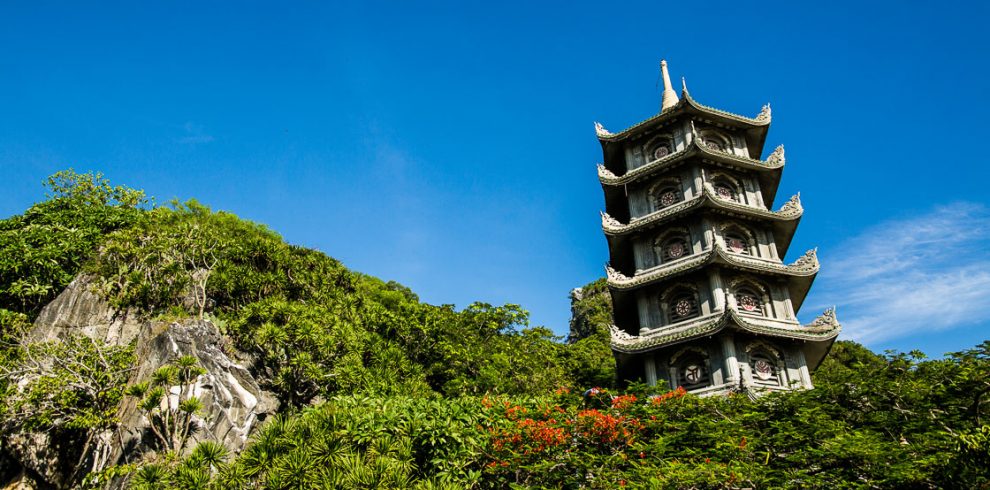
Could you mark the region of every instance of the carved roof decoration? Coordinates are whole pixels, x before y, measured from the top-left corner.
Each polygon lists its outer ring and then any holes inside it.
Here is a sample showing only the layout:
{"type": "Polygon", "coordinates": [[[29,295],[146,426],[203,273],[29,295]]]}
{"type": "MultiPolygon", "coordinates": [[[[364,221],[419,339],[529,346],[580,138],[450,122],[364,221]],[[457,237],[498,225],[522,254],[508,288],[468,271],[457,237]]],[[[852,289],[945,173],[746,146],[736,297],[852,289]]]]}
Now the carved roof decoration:
{"type": "Polygon", "coordinates": [[[773,260],[732,253],[725,250],[716,242],[715,247],[701,253],[687,256],[658,266],[630,277],[606,265],[607,282],[610,287],[619,290],[633,289],[690,271],[699,269],[710,264],[719,263],[739,269],[777,275],[800,277],[812,277],[819,271],[820,265],[817,256],[817,249],[810,250],[789,265],[773,260]]]}
{"type": "Polygon", "coordinates": [[[602,124],[596,121],[594,124],[596,132],[596,133],[600,138],[602,137],[606,137],[612,135],[612,133],[606,129],[604,127],[602,124]]]}
{"type": "Polygon", "coordinates": [[[682,92],[682,98],[675,104],[664,110],[660,113],[616,133],[605,131],[596,131],[599,140],[605,142],[611,142],[623,140],[637,133],[646,126],[650,126],[668,120],[672,120],[677,116],[686,112],[698,113],[729,122],[752,128],[769,126],[772,119],[769,104],[765,105],[757,116],[752,118],[735,114],[698,103],[690,95],[685,88],[682,92]]]}
{"type": "Polygon", "coordinates": [[[785,164],[785,159],[784,146],[785,145],[781,144],[770,154],[765,162],[766,166],[781,167],[785,164]]]}
{"type": "Polygon", "coordinates": [[[694,136],[691,143],[680,150],[631,170],[620,176],[614,174],[602,164],[598,164],[598,172],[600,181],[604,185],[620,186],[644,178],[693,156],[700,155],[721,163],[732,165],[748,170],[767,171],[779,171],[785,164],[783,145],[779,146],[765,161],[749,158],[722,151],[715,150],[703,145],[700,138],[694,136]]]}
{"type": "Polygon", "coordinates": [[[623,224],[606,213],[602,212],[602,227],[606,235],[616,236],[631,233],[664,222],[681,215],[689,211],[706,205],[719,210],[778,221],[790,221],[799,219],[803,213],[803,208],[800,202],[800,194],[796,194],[776,211],[770,211],[761,207],[753,206],[720,197],[710,183],[705,183],[701,194],[641,217],[632,219],[629,224],[623,224]]]}
{"type": "Polygon", "coordinates": [[[834,308],[828,310],[812,323],[807,325],[792,324],[785,322],[762,322],[739,315],[734,309],[728,308],[723,311],[669,328],[658,329],[643,336],[631,335],[615,326],[610,324],[611,349],[623,353],[641,353],[695,338],[714,334],[728,327],[769,336],[820,342],[833,340],[841,332],[841,326],[834,316],[834,308]]]}

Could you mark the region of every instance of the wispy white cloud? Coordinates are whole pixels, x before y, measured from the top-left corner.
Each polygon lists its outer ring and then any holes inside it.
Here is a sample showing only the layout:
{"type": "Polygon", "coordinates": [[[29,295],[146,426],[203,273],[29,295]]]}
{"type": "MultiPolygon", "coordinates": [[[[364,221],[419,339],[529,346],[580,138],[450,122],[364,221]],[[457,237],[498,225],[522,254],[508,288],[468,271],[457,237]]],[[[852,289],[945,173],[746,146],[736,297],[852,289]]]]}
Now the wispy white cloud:
{"type": "Polygon", "coordinates": [[[891,220],[869,228],[842,243],[823,258],[824,266],[815,297],[827,298],[839,305],[839,318],[844,327],[844,336],[864,343],[877,342],[926,331],[933,332],[974,325],[985,320],[990,298],[990,211],[985,206],[969,203],[957,203],[938,207],[925,214],[907,219],[891,220]]]}
{"type": "Polygon", "coordinates": [[[204,128],[202,125],[191,122],[187,122],[181,126],[185,134],[177,139],[179,143],[191,145],[208,143],[214,141],[215,138],[211,135],[206,133],[204,128]]]}

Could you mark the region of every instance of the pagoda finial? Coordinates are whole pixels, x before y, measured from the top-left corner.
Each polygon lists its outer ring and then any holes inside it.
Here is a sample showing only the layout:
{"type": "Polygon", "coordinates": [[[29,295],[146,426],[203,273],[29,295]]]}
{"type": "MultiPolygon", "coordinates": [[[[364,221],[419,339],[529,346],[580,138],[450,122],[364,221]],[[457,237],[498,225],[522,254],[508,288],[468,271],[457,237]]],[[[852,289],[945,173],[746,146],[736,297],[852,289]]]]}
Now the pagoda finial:
{"type": "Polygon", "coordinates": [[[661,105],[661,112],[662,112],[674,106],[679,101],[677,96],[672,87],[672,86],[667,68],[667,64],[665,60],[661,60],[661,70],[664,87],[662,94],[661,105]]]}

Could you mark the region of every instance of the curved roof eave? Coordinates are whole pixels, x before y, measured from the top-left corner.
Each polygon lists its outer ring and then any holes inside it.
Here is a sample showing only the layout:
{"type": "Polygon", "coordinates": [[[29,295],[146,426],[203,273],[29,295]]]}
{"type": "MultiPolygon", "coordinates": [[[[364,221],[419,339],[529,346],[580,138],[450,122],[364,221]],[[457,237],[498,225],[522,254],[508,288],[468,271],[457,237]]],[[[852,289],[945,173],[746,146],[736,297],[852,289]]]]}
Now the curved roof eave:
{"type": "Polygon", "coordinates": [[[820,348],[810,350],[812,354],[819,351],[823,353],[808,360],[810,369],[817,367],[829,347],[841,331],[841,326],[835,318],[835,309],[828,309],[811,324],[789,327],[757,324],[741,316],[731,309],[705,319],[697,324],[641,337],[629,334],[610,324],[610,346],[613,351],[628,354],[647,352],[702,337],[712,335],[730,326],[752,333],[809,342],[820,348]]]}
{"type": "MultiPolygon", "coordinates": [[[[648,272],[630,277],[623,274],[610,266],[606,266],[607,283],[609,287],[618,290],[629,290],[652,284],[658,281],[696,270],[713,263],[720,263],[730,267],[751,272],[810,279],[805,281],[791,281],[792,302],[796,301],[800,303],[810,287],[811,282],[820,268],[815,249],[810,250],[790,265],[726,252],[717,243],[714,248],[703,253],[689,256],[656,268],[648,272]],[[793,294],[800,297],[794,299],[793,294]]],[[[795,310],[799,309],[799,304],[795,304],[795,310]]]]}
{"type": "Polygon", "coordinates": [[[800,195],[796,194],[776,211],[771,211],[721,198],[710,185],[706,184],[699,195],[632,221],[627,224],[623,224],[606,213],[602,212],[602,226],[604,233],[608,236],[615,236],[627,234],[661,224],[696,208],[708,205],[714,208],[727,212],[734,212],[758,218],[764,218],[776,221],[797,221],[803,214],[803,208],[800,202],[800,195]]]}
{"type": "Polygon", "coordinates": [[[653,126],[673,119],[679,115],[686,113],[694,113],[709,116],[727,123],[743,127],[745,129],[752,129],[759,130],[762,134],[760,148],[772,119],[772,115],[769,106],[765,105],[756,117],[751,118],[735,114],[698,103],[685,91],[680,101],[672,107],[616,133],[609,132],[596,122],[596,133],[600,142],[604,145],[625,140],[635,136],[653,126]]]}

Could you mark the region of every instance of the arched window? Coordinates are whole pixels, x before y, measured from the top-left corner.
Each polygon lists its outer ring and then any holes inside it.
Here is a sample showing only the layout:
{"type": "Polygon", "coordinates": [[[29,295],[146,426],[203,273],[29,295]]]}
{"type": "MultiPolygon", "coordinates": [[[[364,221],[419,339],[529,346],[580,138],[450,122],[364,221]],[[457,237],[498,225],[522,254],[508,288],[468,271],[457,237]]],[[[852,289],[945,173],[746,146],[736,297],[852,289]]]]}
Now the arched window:
{"type": "Polygon", "coordinates": [[[716,174],[711,178],[711,183],[716,195],[722,199],[741,202],[741,195],[742,187],[736,180],[724,174],[716,174]]]}
{"type": "Polygon", "coordinates": [[[787,387],[787,375],[783,359],[779,350],[761,341],[757,341],[747,346],[745,350],[749,358],[749,364],[751,371],[751,379],[754,384],[758,386],[787,387]]]}
{"type": "Polygon", "coordinates": [[[671,364],[675,371],[675,382],[680,386],[688,390],[692,390],[706,387],[710,385],[711,379],[709,361],[706,355],[699,348],[688,348],[680,352],[671,358],[671,364]]]}
{"type": "Polygon", "coordinates": [[[760,316],[764,316],[765,312],[763,299],[762,295],[747,286],[743,286],[735,291],[735,297],[739,311],[742,313],[760,316]]]}
{"type": "Polygon", "coordinates": [[[736,309],[740,314],[763,317],[767,315],[770,310],[770,303],[771,299],[765,286],[755,281],[753,278],[742,277],[730,282],[730,290],[735,299],[736,309]]]}
{"type": "Polygon", "coordinates": [[[726,152],[730,150],[732,146],[729,139],[725,136],[715,131],[708,130],[706,131],[702,131],[701,136],[702,144],[707,148],[715,151],[726,152]]]}
{"type": "Polygon", "coordinates": [[[669,180],[660,183],[655,187],[651,193],[653,198],[654,208],[656,210],[663,209],[683,200],[683,191],[679,180],[669,180]]]}
{"type": "Polygon", "coordinates": [[[779,385],[779,371],[776,365],[770,357],[762,353],[758,353],[751,358],[753,374],[756,382],[767,382],[768,384],[779,385]]]}
{"type": "Polygon", "coordinates": [[[728,224],[722,226],[722,235],[725,247],[729,252],[746,255],[755,255],[756,242],[753,234],[748,230],[736,224],[728,224]]]}
{"type": "Polygon", "coordinates": [[[699,308],[697,295],[692,291],[688,290],[682,290],[672,296],[668,304],[670,318],[672,323],[698,316],[699,314],[699,308]]]}
{"type": "Polygon", "coordinates": [[[690,235],[687,229],[676,229],[661,236],[655,241],[654,246],[658,263],[663,264],[692,254],[692,248],[690,235]]]}
{"type": "Polygon", "coordinates": [[[670,239],[669,239],[662,244],[662,262],[666,262],[678,259],[687,255],[690,255],[691,248],[687,240],[683,237],[675,237],[670,239]]]}
{"type": "Polygon", "coordinates": [[[647,158],[648,161],[655,161],[666,157],[673,153],[673,140],[670,134],[662,134],[655,137],[648,142],[646,146],[647,158]]]}

